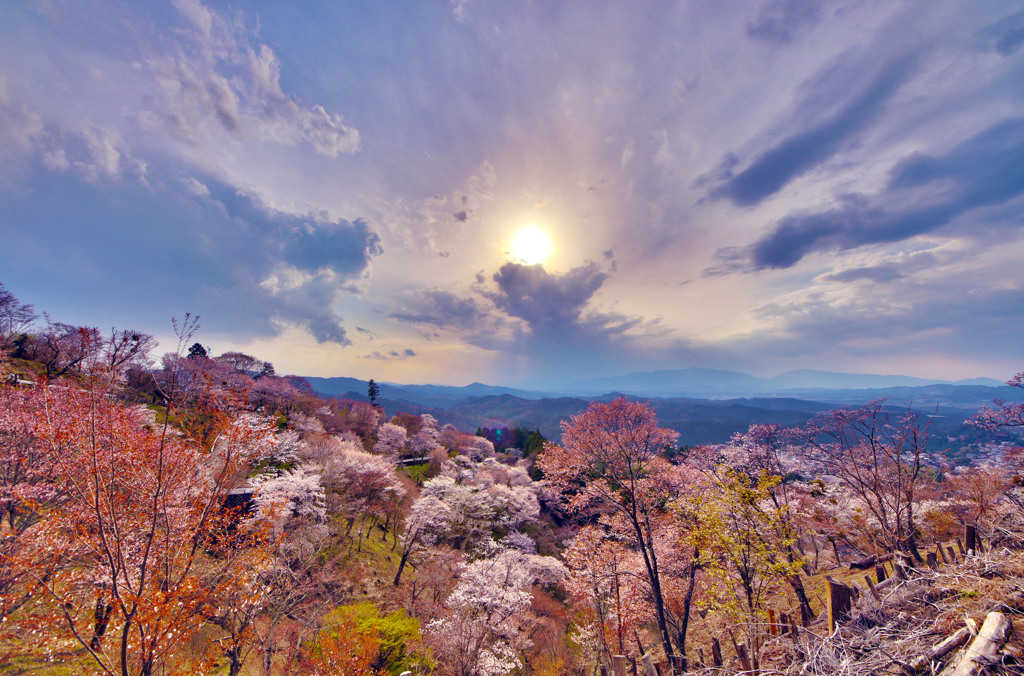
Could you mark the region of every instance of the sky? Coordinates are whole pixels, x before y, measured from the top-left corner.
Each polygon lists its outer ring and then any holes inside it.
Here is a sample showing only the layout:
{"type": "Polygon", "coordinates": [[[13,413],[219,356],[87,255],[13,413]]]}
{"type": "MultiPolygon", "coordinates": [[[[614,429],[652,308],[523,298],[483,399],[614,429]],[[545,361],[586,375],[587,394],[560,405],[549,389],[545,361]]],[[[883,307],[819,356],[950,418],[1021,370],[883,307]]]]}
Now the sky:
{"type": "Polygon", "coordinates": [[[279,373],[367,378],[404,383],[517,383],[539,378],[578,378],[697,366],[770,376],[800,368],[941,378],[1008,377],[1024,367],[1024,11],[1019,1],[874,0],[492,1],[202,2],[198,0],[14,0],[0,3],[0,284],[54,321],[148,332],[173,350],[172,316],[200,315],[199,341],[217,353],[236,349],[273,362],[279,373]]]}

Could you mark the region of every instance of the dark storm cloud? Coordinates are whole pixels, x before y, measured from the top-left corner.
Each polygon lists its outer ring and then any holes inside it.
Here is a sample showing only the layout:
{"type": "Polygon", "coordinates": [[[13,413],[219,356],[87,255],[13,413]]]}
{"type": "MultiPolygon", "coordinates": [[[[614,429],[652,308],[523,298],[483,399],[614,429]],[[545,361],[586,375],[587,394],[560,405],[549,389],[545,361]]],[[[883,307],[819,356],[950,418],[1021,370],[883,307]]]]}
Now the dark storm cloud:
{"type": "Polygon", "coordinates": [[[506,263],[492,276],[498,291],[488,295],[498,308],[510,315],[524,320],[536,331],[551,331],[564,330],[579,323],[583,309],[608,277],[593,262],[576,268],[563,275],[557,275],[546,272],[542,265],[526,265],[506,263]]]}
{"type": "MultiPolygon", "coordinates": [[[[979,207],[1002,204],[1024,193],[1024,117],[1001,122],[961,143],[942,156],[915,155],[904,159],[894,170],[885,191],[871,200],[860,197],[849,197],[837,208],[817,213],[803,213],[787,216],[777,223],[769,234],[753,245],[747,253],[750,269],[789,268],[811,252],[847,250],[866,245],[900,241],[947,226],[955,219],[979,207]]],[[[719,251],[720,259],[736,263],[736,250],[719,251]]]]}
{"type": "Polygon", "coordinates": [[[404,300],[402,309],[389,315],[392,319],[415,325],[451,329],[476,347],[509,351],[513,353],[549,356],[574,352],[572,359],[585,360],[611,349],[611,339],[638,329],[649,335],[658,335],[663,332],[657,322],[615,312],[597,311],[589,306],[595,293],[608,277],[596,264],[589,262],[562,275],[548,272],[540,265],[505,264],[489,278],[480,273],[474,286],[477,296],[464,296],[438,289],[415,292],[404,300]]]}
{"type": "Polygon", "coordinates": [[[907,78],[908,67],[906,61],[898,61],[885,68],[864,91],[824,122],[807,130],[789,136],[755,159],[751,165],[737,174],[733,174],[732,168],[736,163],[736,158],[728,153],[716,173],[726,181],[711,191],[712,197],[726,197],[739,206],[753,206],[782,189],[786,184],[827,160],[842,148],[845,143],[878,115],[886,102],[907,78]]]}
{"type": "Polygon", "coordinates": [[[771,0],[762,5],[755,20],[747,24],[746,31],[751,38],[777,44],[788,44],[800,30],[816,22],[821,12],[822,0],[771,0]]]}

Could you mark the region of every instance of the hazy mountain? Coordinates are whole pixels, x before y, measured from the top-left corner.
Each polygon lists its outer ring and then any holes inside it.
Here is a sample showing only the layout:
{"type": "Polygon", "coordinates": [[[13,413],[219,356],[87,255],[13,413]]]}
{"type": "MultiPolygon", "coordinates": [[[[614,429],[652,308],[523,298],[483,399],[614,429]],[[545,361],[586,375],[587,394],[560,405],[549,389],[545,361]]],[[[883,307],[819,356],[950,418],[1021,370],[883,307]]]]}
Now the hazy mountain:
{"type": "MultiPolygon", "coordinates": [[[[615,376],[578,380],[545,379],[525,382],[520,386],[571,396],[593,396],[610,392],[622,392],[636,396],[718,398],[773,396],[790,396],[803,399],[846,400],[853,398],[863,401],[886,396],[909,396],[909,401],[930,393],[925,391],[919,393],[907,392],[909,388],[1005,387],[1003,383],[990,378],[977,378],[955,382],[932,380],[900,375],[857,374],[806,369],[789,371],[770,378],[762,378],[735,371],[699,368],[632,373],[615,376]]],[[[958,397],[964,401],[980,394],[983,401],[990,401],[996,394],[974,390],[967,396],[958,397]]],[[[952,390],[937,389],[929,392],[947,398],[952,390]]]]}
{"type": "Polygon", "coordinates": [[[711,395],[719,393],[739,391],[762,391],[765,379],[738,372],[694,367],[685,369],[633,373],[617,376],[579,380],[568,383],[560,389],[574,393],[587,394],[606,393],[612,391],[653,395],[669,393],[704,393],[711,395]]]}
{"type": "MultiPolygon", "coordinates": [[[[798,426],[810,420],[818,413],[835,408],[836,404],[789,398],[751,398],[724,400],[673,398],[653,398],[647,400],[657,415],[660,425],[680,432],[679,445],[724,443],[735,433],[746,431],[753,424],[779,424],[785,426],[798,426]]],[[[450,423],[463,430],[471,432],[481,427],[522,427],[539,430],[548,439],[558,441],[561,435],[561,422],[585,409],[592,399],[581,397],[562,397],[539,400],[528,400],[509,395],[470,398],[455,407],[432,409],[402,402],[383,401],[382,405],[389,415],[399,411],[419,414],[430,413],[442,424],[450,423]]],[[[960,435],[963,430],[963,420],[974,411],[942,407],[938,412],[931,406],[916,409],[931,422],[934,440],[941,447],[947,435],[960,435]]],[[[888,406],[893,413],[902,412],[902,406],[888,406]]],[[[599,399],[614,399],[619,393],[610,393],[599,399]]]]}
{"type": "MultiPolygon", "coordinates": [[[[703,400],[720,400],[750,398],[784,398],[842,405],[856,405],[873,399],[888,398],[893,405],[940,406],[976,409],[998,398],[1024,402],[1024,390],[1008,387],[992,379],[976,378],[954,383],[896,375],[855,374],[812,370],[795,370],[767,379],[733,371],[699,368],[632,373],[618,376],[569,381],[552,379],[531,381],[518,387],[488,385],[477,382],[464,386],[380,384],[380,400],[408,408],[451,409],[473,399],[510,395],[519,400],[548,402],[554,399],[608,399],[615,393],[624,393],[633,397],[703,400]]],[[[311,386],[322,395],[366,400],[367,382],[359,379],[340,377],[308,377],[311,386]]]]}
{"type": "Polygon", "coordinates": [[[924,379],[907,376],[890,375],[857,374],[804,369],[785,372],[766,381],[773,390],[778,391],[801,389],[858,389],[924,386],[943,383],[945,381],[924,379]]]}
{"type": "MultiPolygon", "coordinates": [[[[470,398],[494,395],[510,394],[525,399],[538,399],[549,397],[549,393],[527,391],[514,388],[487,385],[476,382],[466,386],[420,385],[404,385],[379,381],[380,401],[407,402],[430,408],[450,408],[470,398]]],[[[317,393],[325,396],[344,397],[362,401],[367,400],[368,381],[345,377],[306,377],[310,384],[317,393]]]]}

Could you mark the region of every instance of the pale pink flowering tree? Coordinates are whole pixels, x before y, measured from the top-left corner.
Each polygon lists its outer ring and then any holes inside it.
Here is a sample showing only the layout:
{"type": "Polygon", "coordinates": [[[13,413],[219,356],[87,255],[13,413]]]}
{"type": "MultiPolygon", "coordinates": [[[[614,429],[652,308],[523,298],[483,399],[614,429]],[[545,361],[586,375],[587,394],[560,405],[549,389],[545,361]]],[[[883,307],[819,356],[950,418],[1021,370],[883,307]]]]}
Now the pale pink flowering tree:
{"type": "Polygon", "coordinates": [[[385,530],[396,527],[398,507],[407,492],[396,474],[394,463],[383,456],[365,452],[353,442],[339,442],[336,449],[329,457],[324,459],[324,483],[330,492],[329,499],[332,513],[337,514],[347,521],[349,534],[358,518],[369,517],[367,528],[384,518],[385,530]]]}
{"type": "Polygon", "coordinates": [[[519,656],[528,646],[530,614],[526,612],[532,600],[531,588],[536,584],[554,584],[564,576],[565,569],[556,559],[527,554],[515,549],[498,550],[493,556],[473,561],[463,569],[456,587],[445,603],[447,614],[427,625],[426,632],[445,673],[460,676],[502,676],[522,667],[519,656]]]}
{"type": "Polygon", "coordinates": [[[399,457],[407,445],[407,432],[405,428],[399,425],[391,423],[385,423],[377,429],[377,440],[373,449],[375,453],[390,457],[399,457]]]}
{"type": "Polygon", "coordinates": [[[406,520],[402,540],[403,548],[397,572],[393,582],[395,586],[399,585],[403,571],[408,562],[410,556],[424,547],[434,544],[440,534],[445,532],[453,517],[453,512],[449,506],[433,495],[422,495],[414,501],[406,520]]]}
{"type": "Polygon", "coordinates": [[[321,523],[326,520],[326,497],[321,481],[321,468],[314,466],[300,465],[291,469],[275,473],[266,473],[257,475],[249,480],[249,487],[254,491],[253,502],[256,511],[255,518],[266,520],[274,524],[276,530],[281,531],[289,521],[295,520],[321,523]]]}

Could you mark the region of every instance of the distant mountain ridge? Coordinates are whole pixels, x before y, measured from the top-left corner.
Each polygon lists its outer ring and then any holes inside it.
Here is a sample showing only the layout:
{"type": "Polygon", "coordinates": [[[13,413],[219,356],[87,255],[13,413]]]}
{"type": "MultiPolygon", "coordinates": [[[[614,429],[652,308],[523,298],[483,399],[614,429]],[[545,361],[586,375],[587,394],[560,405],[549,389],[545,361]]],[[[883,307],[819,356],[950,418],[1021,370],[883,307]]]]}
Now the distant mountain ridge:
{"type": "MultiPolygon", "coordinates": [[[[767,379],[739,372],[695,367],[686,369],[653,371],[571,381],[551,379],[528,381],[516,387],[475,383],[464,386],[422,384],[410,385],[380,382],[380,399],[409,407],[448,409],[474,398],[509,395],[521,400],[534,401],[555,398],[602,399],[611,393],[622,393],[633,397],[678,398],[709,400],[782,397],[845,405],[888,397],[895,403],[933,404],[974,409],[1000,396],[1012,400],[1024,394],[1019,388],[1011,388],[994,379],[978,378],[952,382],[897,375],[855,374],[804,369],[791,371],[767,379]]],[[[314,390],[322,395],[367,400],[367,381],[345,377],[312,377],[307,378],[314,390]]]]}
{"type": "MultiPolygon", "coordinates": [[[[856,406],[875,399],[888,398],[891,409],[909,406],[932,418],[937,440],[946,433],[958,434],[964,419],[996,398],[1024,402],[1024,390],[983,378],[949,382],[901,376],[839,373],[808,370],[791,371],[769,379],[736,372],[698,368],[640,373],[578,381],[532,381],[519,388],[473,383],[465,386],[380,384],[380,404],[389,415],[401,411],[416,414],[428,413],[467,432],[482,427],[523,427],[540,430],[547,438],[557,440],[561,433],[560,423],[584,409],[593,400],[608,401],[622,395],[650,401],[662,425],[681,432],[680,444],[720,443],[754,423],[802,424],[819,412],[842,406],[856,406]]],[[[321,395],[367,401],[367,381],[351,378],[308,377],[309,384],[321,395]]]]}
{"type": "Polygon", "coordinates": [[[696,367],[692,368],[631,373],[615,376],[577,380],[556,381],[552,379],[529,381],[518,384],[523,388],[579,394],[596,394],[614,390],[635,394],[683,396],[687,394],[701,396],[727,395],[744,396],[767,394],[778,394],[795,391],[824,390],[880,389],[898,387],[917,387],[933,385],[976,385],[992,387],[1004,386],[1002,382],[987,377],[955,382],[898,375],[857,374],[806,369],[789,371],[770,378],[763,378],[740,372],[696,367]]]}

